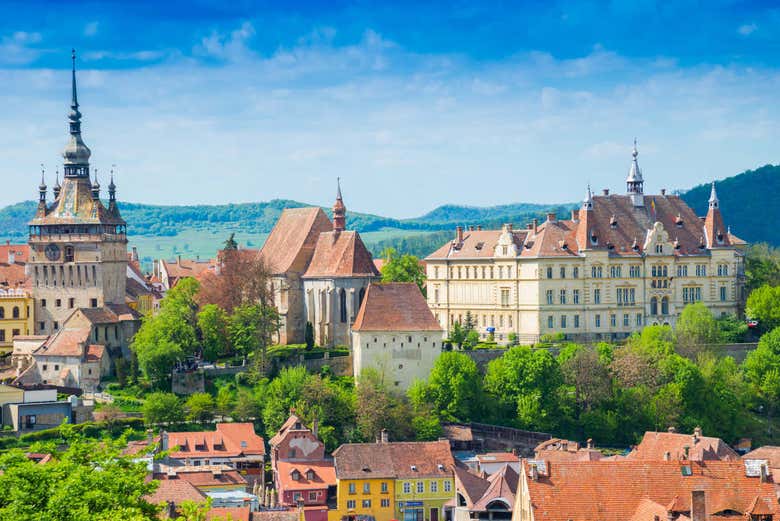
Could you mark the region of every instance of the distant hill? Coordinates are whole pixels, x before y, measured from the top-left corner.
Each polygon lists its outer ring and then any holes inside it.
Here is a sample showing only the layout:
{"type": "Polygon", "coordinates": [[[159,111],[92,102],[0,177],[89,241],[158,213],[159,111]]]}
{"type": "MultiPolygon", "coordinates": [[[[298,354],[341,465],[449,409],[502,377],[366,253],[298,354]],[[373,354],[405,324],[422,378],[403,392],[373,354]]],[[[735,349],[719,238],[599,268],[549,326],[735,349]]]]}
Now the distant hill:
{"type": "MultiPolygon", "coordinates": [[[[138,247],[140,254],[147,262],[154,258],[193,257],[211,257],[232,232],[243,247],[260,247],[284,208],[309,206],[299,201],[275,199],[267,202],[220,205],[165,206],[120,202],[120,210],[128,225],[130,245],[138,247]]],[[[457,225],[481,225],[487,228],[496,228],[507,221],[521,227],[535,217],[543,217],[547,211],[554,211],[563,217],[579,203],[547,204],[518,203],[488,207],[443,205],[417,218],[397,219],[368,214],[348,212],[347,227],[360,231],[368,246],[376,256],[388,246],[423,257],[436,249],[452,235],[457,225]]],[[[780,246],[780,235],[774,228],[776,222],[780,222],[780,166],[767,165],[717,182],[716,186],[725,220],[735,234],[750,242],[765,242],[780,246]]],[[[0,240],[25,241],[27,222],[35,212],[37,202],[28,201],[0,208],[0,240]]],[[[706,215],[710,185],[701,185],[680,193],[681,197],[701,215],[706,215]]]]}

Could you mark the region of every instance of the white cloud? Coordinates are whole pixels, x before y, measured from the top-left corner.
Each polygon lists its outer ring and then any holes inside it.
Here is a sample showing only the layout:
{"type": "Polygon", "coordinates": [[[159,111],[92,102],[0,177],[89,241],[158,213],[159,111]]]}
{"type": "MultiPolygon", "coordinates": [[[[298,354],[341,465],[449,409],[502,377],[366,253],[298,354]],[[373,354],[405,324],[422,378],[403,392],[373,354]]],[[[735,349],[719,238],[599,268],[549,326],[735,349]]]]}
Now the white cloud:
{"type": "Polygon", "coordinates": [[[196,55],[205,56],[228,62],[246,61],[254,57],[255,53],[250,48],[248,44],[255,34],[255,29],[251,22],[245,21],[239,27],[228,33],[222,33],[214,29],[209,36],[202,38],[200,43],[193,50],[196,55]]]}
{"type": "Polygon", "coordinates": [[[18,31],[6,36],[0,37],[0,64],[15,65],[22,65],[30,63],[36,60],[40,55],[40,50],[30,46],[41,42],[42,38],[41,34],[36,32],[30,32],[18,31]]]}
{"type": "Polygon", "coordinates": [[[756,23],[750,23],[748,24],[744,24],[739,26],[737,30],[738,33],[743,36],[749,36],[759,29],[756,23]]]}

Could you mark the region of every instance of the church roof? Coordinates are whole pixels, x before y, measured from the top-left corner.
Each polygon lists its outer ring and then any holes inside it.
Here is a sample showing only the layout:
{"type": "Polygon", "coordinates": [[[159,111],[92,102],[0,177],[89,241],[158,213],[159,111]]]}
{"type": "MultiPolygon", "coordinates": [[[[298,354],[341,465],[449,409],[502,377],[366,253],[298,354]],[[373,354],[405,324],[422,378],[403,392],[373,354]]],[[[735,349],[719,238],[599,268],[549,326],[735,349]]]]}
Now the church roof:
{"type": "Polygon", "coordinates": [[[332,224],[322,209],[318,207],[285,208],[263,246],[260,253],[261,258],[273,274],[283,274],[291,271],[304,272],[313,254],[316,243],[320,234],[332,230],[332,224]]]}
{"type": "Polygon", "coordinates": [[[371,283],[368,288],[352,328],[353,331],[443,331],[428,307],[426,301],[417,285],[413,283],[391,283],[377,284],[371,283]]]}
{"type": "Polygon", "coordinates": [[[92,186],[89,177],[66,177],[63,181],[59,196],[51,205],[47,207],[45,215],[37,215],[30,221],[30,225],[65,224],[107,224],[122,225],[126,224],[122,218],[109,212],[99,199],[94,199],[91,192],[92,186]]]}
{"type": "Polygon", "coordinates": [[[319,234],[311,261],[304,275],[305,278],[326,277],[378,277],[380,274],[373,262],[372,256],[365,246],[357,231],[330,231],[319,234]]]}

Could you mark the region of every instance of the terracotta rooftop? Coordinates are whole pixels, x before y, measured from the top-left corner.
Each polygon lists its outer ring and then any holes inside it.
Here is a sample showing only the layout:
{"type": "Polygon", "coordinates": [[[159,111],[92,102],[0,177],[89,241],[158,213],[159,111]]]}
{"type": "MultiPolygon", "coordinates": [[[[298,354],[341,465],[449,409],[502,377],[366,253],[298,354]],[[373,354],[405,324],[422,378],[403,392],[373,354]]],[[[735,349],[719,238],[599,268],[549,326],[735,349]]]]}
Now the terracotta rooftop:
{"type": "MultiPolygon", "coordinates": [[[[721,461],[687,462],[670,461],[621,461],[572,462],[549,463],[535,481],[530,475],[528,461],[523,462],[534,521],[624,521],[631,518],[640,521],[653,521],[653,517],[636,517],[637,513],[655,510],[645,500],[650,500],[676,515],[690,516],[692,490],[705,490],[707,520],[723,519],[722,515],[737,513],[743,516],[758,508],[771,511],[775,516],[780,513],[773,481],[762,482],[759,477],[748,477],[743,462],[721,461]]],[[[661,519],[668,519],[665,512],[661,519]]]]}
{"type": "Polygon", "coordinates": [[[189,482],[180,480],[161,480],[155,492],[145,497],[146,501],[155,505],[164,504],[171,501],[177,504],[187,500],[199,503],[205,501],[205,495],[189,482]]]}
{"type": "Polygon", "coordinates": [[[280,274],[291,272],[303,273],[312,257],[319,235],[332,230],[332,224],[323,210],[318,207],[284,209],[282,213],[263,246],[260,253],[261,258],[274,274],[280,274]]]}
{"type": "Polygon", "coordinates": [[[313,256],[304,276],[308,278],[325,277],[378,277],[380,274],[373,262],[372,256],[365,246],[357,231],[344,231],[338,232],[325,232],[320,234],[316,243],[313,256]]]}
{"type": "Polygon", "coordinates": [[[13,264],[8,264],[0,262],[0,289],[16,289],[14,288],[29,289],[31,286],[31,280],[26,273],[24,264],[15,263],[13,264]]]}
{"type": "Polygon", "coordinates": [[[190,277],[197,278],[205,272],[215,270],[215,263],[214,259],[201,260],[185,259],[178,258],[176,261],[169,261],[161,260],[170,279],[169,283],[172,288],[179,279],[190,277]]]}
{"type": "Polygon", "coordinates": [[[414,283],[370,283],[352,328],[353,331],[424,331],[442,332],[442,328],[432,314],[418,286],[414,283]]]}
{"type": "Polygon", "coordinates": [[[68,224],[109,224],[124,225],[125,221],[119,216],[118,211],[115,215],[103,205],[101,200],[92,197],[92,181],[87,177],[65,177],[62,181],[60,196],[47,207],[44,216],[40,212],[30,221],[31,225],[68,224]]]}
{"type": "Polygon", "coordinates": [[[206,514],[206,519],[209,521],[252,521],[252,513],[249,507],[223,507],[221,508],[211,508],[206,514]]]}
{"type": "Polygon", "coordinates": [[[754,459],[763,460],[767,460],[770,468],[775,469],[780,469],[780,446],[762,446],[742,456],[742,460],[749,460],[754,459]]]}
{"type": "Polygon", "coordinates": [[[89,327],[68,327],[66,325],[50,337],[39,349],[34,352],[35,356],[63,356],[80,357],[85,356],[85,352],[91,331],[89,327]]]}
{"type": "Polygon", "coordinates": [[[422,477],[450,476],[454,462],[448,440],[431,442],[399,442],[348,444],[341,445],[333,454],[335,461],[336,476],[340,479],[383,478],[381,477],[400,479],[422,477]]]}
{"type": "Polygon", "coordinates": [[[284,490],[309,490],[326,488],[330,485],[336,485],[336,480],[334,462],[329,460],[319,461],[303,461],[297,462],[282,460],[276,462],[278,476],[284,490]],[[309,471],[314,471],[314,477],[311,481],[306,477],[309,471]],[[293,471],[297,471],[299,479],[293,479],[293,471]]]}
{"type": "Polygon", "coordinates": [[[552,438],[541,443],[534,449],[536,459],[542,459],[554,462],[573,461],[596,461],[603,458],[603,454],[599,451],[595,449],[586,447],[582,448],[578,442],[556,438],[552,438]]]}
{"type": "Polygon", "coordinates": [[[687,459],[696,461],[709,460],[724,460],[737,461],[741,458],[735,451],[719,438],[670,432],[651,432],[645,433],[641,442],[625,458],[630,460],[659,461],[666,459],[677,460],[687,459]],[[687,447],[688,453],[686,458],[685,452],[687,447]]]}
{"type": "Polygon", "coordinates": [[[216,431],[204,432],[169,432],[167,436],[168,440],[166,449],[178,446],[178,450],[169,454],[173,459],[218,457],[237,457],[243,455],[265,455],[264,439],[255,433],[252,423],[217,423],[216,431]]]}
{"type": "Polygon", "coordinates": [[[515,497],[516,489],[517,491],[519,475],[510,465],[506,464],[500,469],[487,477],[488,487],[477,502],[473,505],[472,509],[476,511],[487,511],[490,505],[495,502],[501,502],[510,510],[514,509],[515,497]]]}
{"type": "Polygon", "coordinates": [[[6,244],[0,244],[0,265],[5,264],[11,264],[11,258],[12,256],[15,264],[25,264],[29,262],[30,252],[29,244],[12,244],[7,241],[6,244]]]}
{"type": "Polygon", "coordinates": [[[476,457],[479,462],[484,463],[518,463],[520,459],[517,455],[510,452],[490,452],[492,453],[478,454],[476,457]]]}
{"type": "Polygon", "coordinates": [[[269,445],[272,447],[276,445],[282,441],[286,433],[291,430],[295,430],[295,425],[300,424],[300,430],[304,431],[308,431],[310,430],[305,424],[301,418],[294,414],[291,414],[278,431],[269,441],[269,445]]]}
{"type": "Polygon", "coordinates": [[[182,481],[187,482],[197,488],[204,487],[233,486],[245,486],[247,483],[246,479],[236,470],[225,467],[218,470],[209,469],[205,470],[197,467],[193,467],[183,470],[181,468],[171,467],[177,471],[174,473],[162,472],[154,474],[154,479],[162,481],[182,481]]]}

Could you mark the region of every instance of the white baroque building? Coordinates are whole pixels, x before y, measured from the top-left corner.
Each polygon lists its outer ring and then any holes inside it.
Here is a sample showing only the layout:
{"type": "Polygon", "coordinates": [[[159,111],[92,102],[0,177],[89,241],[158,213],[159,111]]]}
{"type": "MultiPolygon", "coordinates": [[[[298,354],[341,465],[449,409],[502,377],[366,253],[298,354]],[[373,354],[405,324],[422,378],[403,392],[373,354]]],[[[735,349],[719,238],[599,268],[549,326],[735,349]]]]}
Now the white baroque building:
{"type": "Polygon", "coordinates": [[[588,189],[580,208],[564,221],[551,212],[544,223],[532,222],[520,231],[507,224],[500,231],[458,227],[455,238],[426,258],[428,305],[443,328],[449,330],[455,322],[463,323],[470,314],[483,338],[493,331],[498,342],[506,342],[510,333],[516,333],[521,343],[537,341],[542,334],[562,332],[571,340],[620,339],[649,324],[673,324],[687,303],[704,302],[716,316],[739,312],[744,298],[744,241],[731,234],[723,222],[713,182],[707,215],[701,218],[677,195],[645,195],[635,146],[625,194],[610,194],[607,189],[598,197],[588,189]]]}

